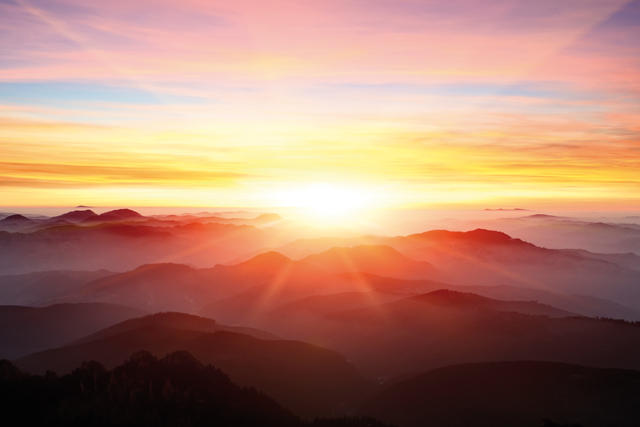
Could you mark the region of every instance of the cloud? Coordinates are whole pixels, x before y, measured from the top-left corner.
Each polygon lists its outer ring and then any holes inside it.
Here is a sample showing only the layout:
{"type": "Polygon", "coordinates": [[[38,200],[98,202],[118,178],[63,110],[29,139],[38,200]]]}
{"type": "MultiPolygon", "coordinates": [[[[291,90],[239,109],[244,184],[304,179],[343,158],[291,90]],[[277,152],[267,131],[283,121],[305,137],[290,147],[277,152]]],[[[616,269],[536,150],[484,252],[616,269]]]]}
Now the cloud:
{"type": "Polygon", "coordinates": [[[407,184],[407,200],[421,191],[457,190],[461,199],[472,197],[479,187],[487,194],[502,194],[505,184],[530,195],[584,182],[584,193],[603,194],[603,187],[620,196],[638,181],[640,80],[637,42],[639,27],[634,21],[640,2],[621,0],[524,1],[336,0],[309,2],[276,0],[263,2],[143,1],[18,0],[0,3],[0,105],[1,183],[4,188],[61,189],[52,198],[72,189],[143,186],[148,188],[225,186],[237,188],[286,181],[334,177],[372,182],[394,181],[407,184]]]}

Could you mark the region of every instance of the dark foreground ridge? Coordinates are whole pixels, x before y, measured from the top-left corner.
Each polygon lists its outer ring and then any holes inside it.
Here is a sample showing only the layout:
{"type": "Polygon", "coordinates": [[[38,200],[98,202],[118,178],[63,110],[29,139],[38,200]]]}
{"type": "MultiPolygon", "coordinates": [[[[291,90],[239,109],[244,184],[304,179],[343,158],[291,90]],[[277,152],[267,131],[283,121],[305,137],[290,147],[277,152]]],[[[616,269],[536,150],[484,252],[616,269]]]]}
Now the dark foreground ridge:
{"type": "Polygon", "coordinates": [[[381,423],[365,418],[350,418],[303,421],[266,395],[251,388],[242,388],[233,383],[222,371],[210,365],[204,365],[187,352],[173,352],[160,360],[147,352],[135,353],[123,364],[109,371],[97,362],[86,362],[69,374],[60,377],[50,372],[43,376],[36,376],[23,373],[7,360],[0,361],[0,397],[4,419],[19,420],[24,425],[73,426],[259,426],[297,427],[301,426],[331,427],[336,426],[369,427],[385,427],[381,423]]]}
{"type": "Polygon", "coordinates": [[[406,379],[391,385],[363,406],[362,413],[402,427],[476,427],[483,426],[500,427],[515,426],[519,427],[560,426],[602,427],[606,426],[633,427],[640,425],[640,371],[595,368],[561,363],[533,361],[464,364],[445,367],[406,379]]]}

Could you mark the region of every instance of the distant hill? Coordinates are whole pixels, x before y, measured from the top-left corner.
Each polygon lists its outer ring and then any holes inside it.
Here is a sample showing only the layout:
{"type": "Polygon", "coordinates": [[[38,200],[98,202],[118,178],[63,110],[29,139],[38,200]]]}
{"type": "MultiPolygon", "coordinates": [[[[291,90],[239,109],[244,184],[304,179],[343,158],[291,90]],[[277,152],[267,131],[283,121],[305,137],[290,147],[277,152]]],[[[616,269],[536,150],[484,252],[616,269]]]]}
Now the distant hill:
{"type": "Polygon", "coordinates": [[[218,332],[222,331],[240,333],[262,339],[279,339],[278,337],[265,331],[249,328],[234,326],[229,326],[221,324],[212,319],[175,312],[163,312],[142,317],[138,317],[121,322],[84,337],[70,344],[76,345],[105,339],[134,330],[156,326],[177,329],[210,333],[218,332]]]}
{"type": "Polygon", "coordinates": [[[383,273],[428,276],[436,270],[428,263],[414,261],[387,247],[364,246],[353,248],[338,248],[297,261],[292,260],[276,252],[265,252],[240,263],[229,265],[220,264],[210,268],[199,269],[181,264],[167,263],[143,265],[133,270],[97,278],[68,293],[62,300],[73,302],[96,301],[130,305],[150,312],[165,311],[177,311],[202,314],[229,322],[247,323],[246,312],[254,310],[265,295],[269,294],[273,300],[259,310],[266,312],[289,300],[321,293],[325,293],[361,290],[355,281],[335,276],[365,270],[371,270],[383,273]]]}
{"type": "Polygon", "coordinates": [[[70,294],[67,298],[71,300],[82,301],[97,301],[123,304],[125,303],[151,312],[164,311],[178,311],[193,312],[206,302],[220,293],[216,286],[215,279],[206,268],[202,270],[179,264],[164,263],[144,265],[128,272],[115,274],[100,278],[86,284],[81,288],[70,294]]]}
{"type": "Polygon", "coordinates": [[[0,224],[4,225],[4,224],[25,223],[32,222],[32,220],[20,214],[12,214],[0,220],[0,224]]]}
{"type": "Polygon", "coordinates": [[[279,248],[286,255],[301,256],[310,252],[317,252],[333,246],[352,247],[360,245],[383,245],[393,248],[410,259],[427,262],[437,268],[437,274],[425,278],[461,286],[517,286],[567,294],[587,295],[610,300],[640,310],[640,289],[636,285],[640,280],[640,270],[632,267],[640,260],[633,255],[598,254],[585,251],[550,249],[539,247],[520,239],[515,239],[504,233],[481,228],[466,232],[455,232],[444,230],[433,230],[422,233],[393,237],[371,236],[331,239],[326,238],[301,240],[279,248]]]}
{"type": "Polygon", "coordinates": [[[123,306],[97,303],[88,303],[84,304],[61,304],[44,307],[0,306],[0,358],[14,358],[37,351],[71,342],[99,329],[127,319],[140,316],[143,312],[123,306]]]}
{"type": "Polygon", "coordinates": [[[59,270],[99,270],[126,271],[148,263],[186,263],[199,267],[210,267],[218,263],[231,263],[244,259],[265,247],[274,246],[284,238],[276,232],[251,226],[219,223],[181,222],[173,223],[159,222],[154,218],[138,217],[136,213],[115,211],[101,218],[91,217],[79,224],[60,219],[53,223],[43,220],[20,229],[21,233],[14,230],[0,231],[0,245],[3,249],[3,255],[0,259],[0,271],[6,274],[20,274],[36,271],[59,270]]]}
{"type": "Polygon", "coordinates": [[[429,293],[408,298],[409,301],[429,304],[435,306],[460,308],[466,310],[471,309],[500,311],[554,317],[565,317],[574,316],[575,314],[533,301],[509,301],[499,300],[481,296],[476,294],[445,289],[440,289],[429,293]]]}
{"type": "Polygon", "coordinates": [[[266,324],[282,333],[299,334],[299,324],[305,324],[309,321],[320,323],[326,321],[326,317],[336,313],[360,309],[385,310],[385,303],[398,302],[405,300],[438,306],[453,307],[457,306],[464,309],[492,310],[555,317],[564,317],[575,316],[572,313],[533,301],[508,301],[492,299],[469,293],[465,293],[446,289],[441,289],[425,294],[408,297],[396,293],[372,291],[354,292],[347,292],[324,295],[316,295],[299,299],[282,305],[269,314],[266,324]],[[291,324],[290,329],[286,324],[291,324]]]}
{"type": "Polygon", "coordinates": [[[37,222],[23,215],[19,214],[12,214],[0,219],[0,230],[9,231],[17,231],[19,232],[25,230],[37,222]]]}
{"type": "Polygon", "coordinates": [[[417,427],[422,426],[445,427],[487,426],[496,427],[542,427],[544,418],[562,425],[579,425],[585,427],[615,426],[622,427],[632,427],[640,424],[640,396],[637,392],[640,388],[640,371],[601,369],[565,364],[541,362],[500,362],[447,366],[393,384],[365,404],[360,412],[402,427],[417,427]]]}
{"type": "Polygon", "coordinates": [[[118,210],[113,210],[97,215],[89,215],[85,218],[84,222],[100,222],[119,221],[123,221],[140,219],[144,218],[142,215],[135,211],[130,209],[116,209],[118,210]]]}
{"type": "Polygon", "coordinates": [[[76,210],[72,211],[50,218],[50,221],[61,220],[65,220],[73,222],[81,222],[86,221],[90,219],[99,217],[95,212],[89,209],[84,210],[76,210]]]}
{"type": "Polygon", "coordinates": [[[545,247],[559,249],[584,249],[592,252],[609,253],[626,253],[633,252],[640,257],[640,225],[633,222],[633,217],[622,218],[614,222],[610,220],[591,220],[540,214],[511,218],[503,218],[486,221],[483,226],[504,231],[512,235],[545,247]]]}
{"type": "Polygon", "coordinates": [[[188,351],[203,363],[211,363],[222,369],[237,383],[258,388],[301,415],[326,415],[344,412],[351,408],[370,386],[342,356],[332,351],[298,341],[270,340],[259,339],[243,333],[230,332],[224,328],[217,328],[211,321],[184,314],[175,313],[152,316],[116,325],[70,345],[37,353],[19,359],[15,362],[20,368],[30,372],[42,372],[50,370],[62,373],[68,372],[85,360],[96,360],[108,367],[113,367],[123,362],[131,352],[146,350],[160,356],[180,349],[188,351]]]}
{"type": "Polygon", "coordinates": [[[363,273],[347,276],[342,276],[361,283],[361,288],[368,289],[387,294],[404,295],[415,295],[427,293],[439,289],[447,289],[460,292],[467,292],[499,300],[514,301],[534,301],[560,309],[565,312],[591,317],[617,318],[633,321],[640,321],[640,311],[605,299],[584,295],[577,295],[519,286],[485,286],[453,285],[448,283],[426,280],[409,280],[385,277],[363,273]]]}
{"type": "Polygon", "coordinates": [[[236,322],[242,319],[246,322],[253,322],[284,304],[301,298],[335,293],[368,291],[357,278],[360,271],[373,271],[381,274],[392,275],[396,274],[405,277],[429,277],[437,274],[437,270],[429,263],[415,261],[399,253],[390,247],[369,245],[346,248],[335,248],[294,261],[276,252],[271,252],[260,255],[242,264],[226,267],[231,277],[256,277],[249,287],[228,297],[214,301],[204,306],[200,312],[204,315],[223,319],[228,322],[236,322]]]}

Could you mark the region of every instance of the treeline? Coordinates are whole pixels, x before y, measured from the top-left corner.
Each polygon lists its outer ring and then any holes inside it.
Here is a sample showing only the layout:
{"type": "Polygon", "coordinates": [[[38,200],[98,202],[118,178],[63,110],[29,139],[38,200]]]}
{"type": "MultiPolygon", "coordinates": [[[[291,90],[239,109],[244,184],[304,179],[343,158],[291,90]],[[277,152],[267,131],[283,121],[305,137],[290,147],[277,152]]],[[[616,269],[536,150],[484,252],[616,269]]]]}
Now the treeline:
{"type": "Polygon", "coordinates": [[[94,426],[208,426],[349,427],[383,427],[384,425],[372,419],[356,418],[325,419],[310,421],[301,420],[266,395],[254,389],[236,386],[222,371],[210,365],[205,366],[187,352],[176,352],[159,359],[147,352],[138,352],[120,366],[108,371],[98,362],[87,362],[67,375],[61,376],[51,373],[40,376],[25,374],[7,360],[0,361],[0,399],[4,420],[14,419],[24,425],[89,427],[94,426]]]}

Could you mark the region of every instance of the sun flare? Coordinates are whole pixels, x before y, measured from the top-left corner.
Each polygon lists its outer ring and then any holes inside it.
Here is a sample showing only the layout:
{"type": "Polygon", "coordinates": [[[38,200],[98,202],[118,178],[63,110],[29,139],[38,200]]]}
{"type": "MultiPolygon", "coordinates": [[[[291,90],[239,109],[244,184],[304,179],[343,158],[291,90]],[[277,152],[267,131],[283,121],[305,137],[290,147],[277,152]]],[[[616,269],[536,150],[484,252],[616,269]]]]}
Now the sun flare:
{"type": "Polygon", "coordinates": [[[353,187],[331,183],[312,183],[288,189],[277,191],[275,195],[276,202],[281,205],[297,209],[302,219],[322,224],[330,224],[340,222],[350,222],[355,220],[368,209],[373,208],[373,191],[360,187],[353,187]]]}

